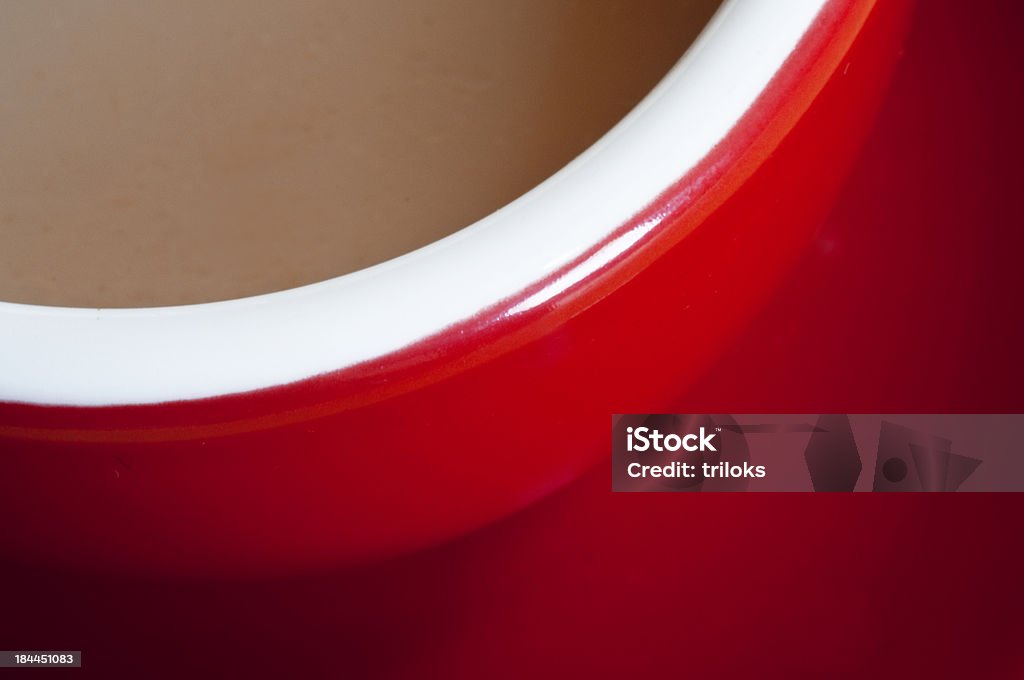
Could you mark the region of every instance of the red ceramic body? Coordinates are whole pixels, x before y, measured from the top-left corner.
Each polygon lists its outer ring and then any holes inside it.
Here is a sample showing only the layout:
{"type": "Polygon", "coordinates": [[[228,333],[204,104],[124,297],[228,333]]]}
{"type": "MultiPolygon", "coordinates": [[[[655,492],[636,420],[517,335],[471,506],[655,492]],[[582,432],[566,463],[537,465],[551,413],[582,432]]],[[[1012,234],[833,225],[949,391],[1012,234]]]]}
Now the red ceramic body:
{"type": "Polygon", "coordinates": [[[547,303],[515,316],[506,311],[531,290],[415,346],[366,364],[281,387],[193,401],[135,406],[73,407],[0,402],[0,549],[13,558],[109,568],[214,573],[285,570],[379,558],[444,540],[513,512],[573,479],[608,454],[610,415],[619,412],[659,412],[686,390],[757,309],[813,237],[861,143],[900,50],[910,10],[910,0],[832,0],[753,108],[703,162],[634,219],[659,221],[656,229],[624,254],[547,303]]]}

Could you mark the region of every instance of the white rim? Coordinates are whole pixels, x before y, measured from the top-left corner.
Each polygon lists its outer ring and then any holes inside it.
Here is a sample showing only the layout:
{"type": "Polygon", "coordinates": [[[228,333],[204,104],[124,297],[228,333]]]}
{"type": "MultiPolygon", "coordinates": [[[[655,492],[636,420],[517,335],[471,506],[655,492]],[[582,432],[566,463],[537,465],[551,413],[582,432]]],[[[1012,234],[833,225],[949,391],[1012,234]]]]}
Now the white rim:
{"type": "MultiPolygon", "coordinates": [[[[57,308],[0,302],[0,401],[93,406],[177,401],[243,392],[297,381],[380,357],[428,337],[528,288],[601,242],[698,163],[746,112],[789,56],[827,0],[727,0],[685,56],[635,110],[591,148],[541,185],[484,219],[444,239],[390,261],[331,280],[266,295],[199,305],[138,309],[57,308]]],[[[642,227],[609,244],[592,262],[597,266],[623,251],[644,234],[642,227]]],[[[520,304],[511,313],[519,313],[555,295],[587,274],[582,271],[520,304]]]]}

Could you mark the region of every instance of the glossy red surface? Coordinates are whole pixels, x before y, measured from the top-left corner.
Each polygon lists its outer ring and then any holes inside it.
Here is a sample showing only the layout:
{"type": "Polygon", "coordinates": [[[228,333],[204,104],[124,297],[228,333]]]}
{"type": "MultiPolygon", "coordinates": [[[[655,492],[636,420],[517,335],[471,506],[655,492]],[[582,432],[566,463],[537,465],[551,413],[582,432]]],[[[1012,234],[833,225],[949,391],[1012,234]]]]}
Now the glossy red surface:
{"type": "Polygon", "coordinates": [[[653,219],[659,226],[623,257],[545,304],[513,317],[506,313],[516,299],[399,355],[314,380],[256,393],[166,405],[91,409],[0,405],[0,510],[20,521],[0,527],[0,546],[9,553],[54,562],[148,570],[230,574],[329,565],[399,553],[463,533],[523,507],[581,475],[604,451],[609,413],[664,411],[733,339],[813,237],[862,140],[900,48],[909,2],[833,0],[757,104],[707,159],[619,232],[653,219]]]}
{"type": "MultiPolygon", "coordinates": [[[[0,639],[5,647],[84,649],[86,677],[179,677],[194,675],[273,677],[478,678],[791,677],[1021,678],[1024,674],[1021,635],[1024,505],[1021,495],[610,494],[607,467],[602,466],[530,509],[455,542],[385,563],[311,573],[280,580],[158,580],[3,563],[0,639]]],[[[1024,245],[1019,187],[1020,93],[1011,88],[1019,66],[1016,31],[1024,15],[1019,3],[933,0],[919,3],[907,49],[872,134],[819,238],[764,310],[699,383],[673,401],[673,410],[719,412],[1024,412],[1024,321],[1016,311],[1024,283],[1019,261],[1024,245]]]]}

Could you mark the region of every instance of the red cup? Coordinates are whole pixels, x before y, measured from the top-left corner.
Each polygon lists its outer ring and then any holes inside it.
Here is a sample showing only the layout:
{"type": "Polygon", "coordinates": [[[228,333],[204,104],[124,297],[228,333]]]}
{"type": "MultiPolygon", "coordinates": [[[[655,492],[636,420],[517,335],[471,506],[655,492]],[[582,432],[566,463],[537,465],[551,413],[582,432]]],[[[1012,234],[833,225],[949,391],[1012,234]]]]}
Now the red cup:
{"type": "Polygon", "coordinates": [[[319,284],[234,301],[153,309],[71,309],[0,303],[0,550],[11,558],[101,568],[210,574],[291,570],[380,558],[440,542],[507,515],[568,482],[608,453],[612,412],[661,412],[695,380],[756,310],[812,238],[862,141],[901,46],[911,0],[727,0],[697,42],[640,105],[592,148],[535,189],[467,229],[394,260],[319,284]]]}

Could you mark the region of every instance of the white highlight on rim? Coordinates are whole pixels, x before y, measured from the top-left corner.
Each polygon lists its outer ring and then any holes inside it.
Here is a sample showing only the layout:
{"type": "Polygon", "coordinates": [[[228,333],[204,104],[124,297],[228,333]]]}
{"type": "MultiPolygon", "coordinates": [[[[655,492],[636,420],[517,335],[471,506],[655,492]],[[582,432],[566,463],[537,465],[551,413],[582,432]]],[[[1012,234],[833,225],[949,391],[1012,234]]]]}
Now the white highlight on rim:
{"type": "MultiPolygon", "coordinates": [[[[216,303],[146,309],[90,309],[35,306],[0,302],[0,401],[90,406],[153,403],[210,397],[289,383],[377,358],[432,335],[528,288],[602,241],[696,165],[746,112],[799,42],[827,0],[726,0],[705,31],[663,81],[616,127],[574,161],[532,191],[476,223],[444,239],[390,261],[334,279],[281,292],[216,303]]],[[[512,314],[532,307],[576,282],[629,247],[645,233],[642,224],[600,250],[589,268],[582,268],[513,307],[512,314]]]]}

